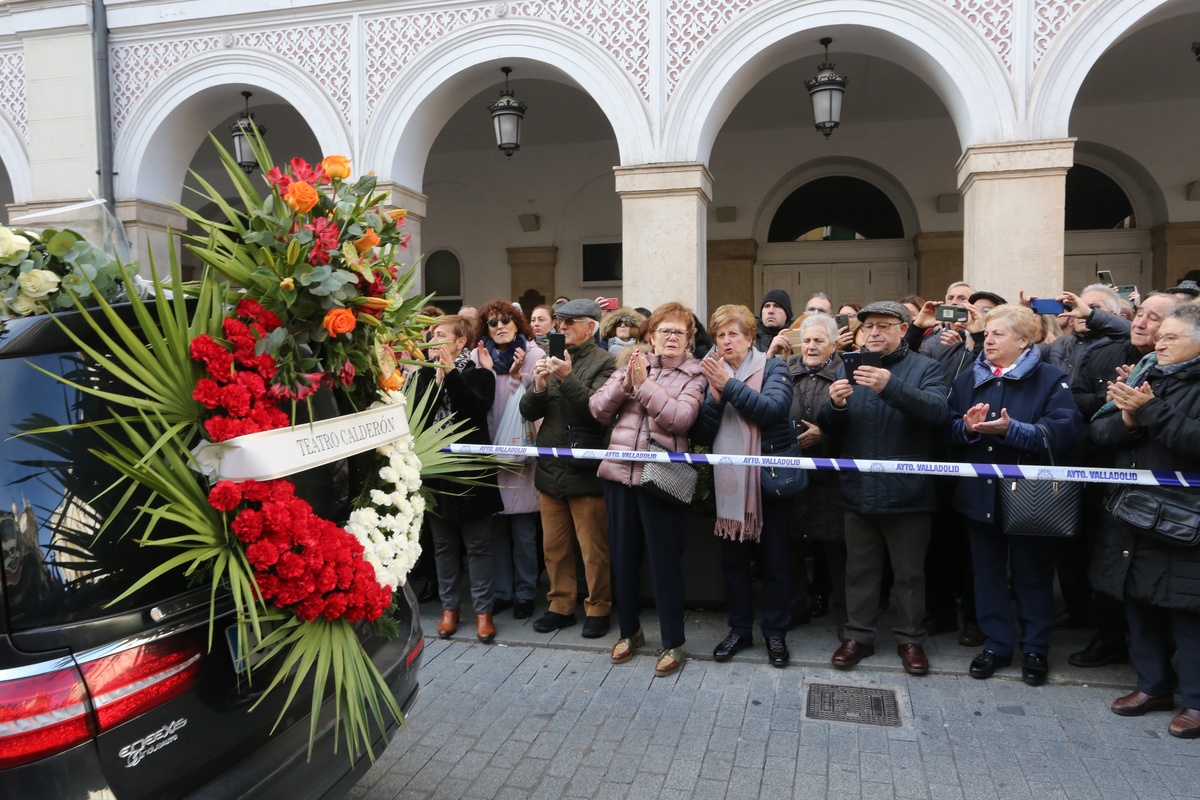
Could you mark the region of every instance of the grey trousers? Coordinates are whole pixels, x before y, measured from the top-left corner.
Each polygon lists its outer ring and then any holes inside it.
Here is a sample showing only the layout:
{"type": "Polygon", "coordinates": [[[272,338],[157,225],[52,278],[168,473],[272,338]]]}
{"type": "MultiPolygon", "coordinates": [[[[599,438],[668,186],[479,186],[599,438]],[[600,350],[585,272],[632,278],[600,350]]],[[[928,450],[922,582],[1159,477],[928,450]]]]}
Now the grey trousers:
{"type": "Polygon", "coordinates": [[[847,511],[845,518],[846,552],[846,596],[847,610],[846,637],[865,644],[874,644],[885,555],[890,555],[894,578],[891,598],[897,624],[893,631],[898,644],[923,643],[927,635],[922,625],[925,614],[925,587],[924,562],[930,535],[930,514],[864,515],[847,511]]]}
{"type": "Polygon", "coordinates": [[[492,517],[483,517],[463,522],[457,522],[430,515],[429,522],[433,540],[440,599],[444,610],[458,611],[461,604],[460,582],[462,563],[462,550],[466,550],[473,610],[475,614],[491,613],[493,606],[493,563],[491,550],[492,536],[492,517]]]}

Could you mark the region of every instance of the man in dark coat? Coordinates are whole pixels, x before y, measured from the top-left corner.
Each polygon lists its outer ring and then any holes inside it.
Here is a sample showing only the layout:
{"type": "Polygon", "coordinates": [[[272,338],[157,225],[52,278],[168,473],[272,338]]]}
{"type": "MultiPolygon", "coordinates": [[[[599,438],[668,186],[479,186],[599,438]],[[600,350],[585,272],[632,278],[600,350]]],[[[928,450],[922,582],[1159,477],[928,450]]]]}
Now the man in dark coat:
{"type": "MultiPolygon", "coordinates": [[[[898,618],[894,632],[905,671],[923,675],[929,667],[922,645],[927,633],[921,624],[924,616],[924,560],[930,535],[930,515],[936,507],[934,483],[929,475],[841,472],[847,554],[846,587],[847,612],[846,639],[831,659],[836,667],[850,667],[874,653],[875,628],[886,551],[890,556],[896,580],[892,593],[898,618]]],[[[818,415],[818,426],[841,442],[841,456],[851,458],[933,460],[939,429],[947,417],[946,389],[939,365],[931,359],[910,351],[903,341],[911,317],[907,308],[896,302],[882,301],[869,304],[857,314],[866,336],[864,349],[881,356],[882,367],[858,366],[849,377],[845,365],[829,391],[829,400],[818,415]]]]}
{"type": "MultiPolygon", "coordinates": [[[[574,625],[577,596],[576,563],[573,542],[579,542],[588,587],[582,636],[595,639],[608,634],[612,599],[606,513],[602,481],[597,475],[599,461],[556,458],[539,458],[534,481],[539,492],[546,566],[550,581],[549,610],[532,625],[537,632],[547,632],[574,625]]],[[[525,420],[543,420],[538,433],[538,446],[603,449],[605,428],[595,421],[589,410],[589,400],[615,370],[615,358],[597,345],[594,338],[602,313],[594,300],[579,299],[567,302],[555,310],[556,329],[565,336],[567,348],[563,359],[546,356],[535,365],[533,387],[521,398],[520,409],[525,420]]]]}
{"type": "Polygon", "coordinates": [[[759,314],[756,320],[757,326],[754,347],[770,356],[776,355],[785,358],[791,353],[790,346],[783,334],[793,318],[791,298],[787,291],[780,289],[771,289],[764,295],[759,314]]]}

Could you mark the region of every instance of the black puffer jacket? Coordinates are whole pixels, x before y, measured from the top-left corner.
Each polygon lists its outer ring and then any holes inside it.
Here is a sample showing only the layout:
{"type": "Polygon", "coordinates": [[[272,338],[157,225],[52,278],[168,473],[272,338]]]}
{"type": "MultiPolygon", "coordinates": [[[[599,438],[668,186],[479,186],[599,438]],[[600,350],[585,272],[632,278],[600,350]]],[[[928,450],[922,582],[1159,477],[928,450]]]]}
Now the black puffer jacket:
{"type": "MultiPolygon", "coordinates": [[[[1164,375],[1156,369],[1150,372],[1148,380],[1155,396],[1134,415],[1138,426],[1133,432],[1126,429],[1119,412],[1106,415],[1091,424],[1092,435],[1097,446],[1115,450],[1116,466],[1187,472],[1200,471],[1200,365],[1194,365],[1174,375],[1164,375]]],[[[1119,599],[1130,598],[1156,606],[1200,613],[1200,547],[1186,548],[1171,547],[1137,535],[1134,530],[1104,512],[1100,532],[1095,538],[1090,577],[1096,589],[1119,599]]],[[[1196,490],[1196,505],[1200,508],[1200,492],[1196,490]]]]}
{"type": "Polygon", "coordinates": [[[782,359],[768,358],[765,363],[761,392],[756,392],[739,380],[730,378],[722,392],[722,402],[716,401],[708,389],[690,438],[696,443],[707,446],[711,445],[716,436],[726,404],[732,405],[745,419],[760,428],[761,455],[774,455],[784,453],[796,444],[795,426],[788,417],[792,402],[793,389],[786,363],[782,359]]]}
{"type": "MultiPolygon", "coordinates": [[[[821,430],[831,432],[840,442],[840,455],[847,458],[928,461],[933,460],[938,450],[939,431],[948,416],[947,393],[941,367],[932,359],[910,351],[903,343],[898,349],[882,358],[883,366],[891,372],[891,377],[881,393],[864,387],[856,387],[843,410],[837,410],[828,399],[817,416],[821,430]]],[[[860,514],[919,513],[932,512],[936,507],[933,477],[927,474],[905,474],[841,472],[843,506],[860,514]]],[[[836,374],[839,379],[846,377],[844,365],[836,374]]]]}
{"type": "MultiPolygon", "coordinates": [[[[491,370],[483,370],[469,361],[462,371],[451,369],[447,371],[434,399],[434,407],[448,404],[455,420],[466,420],[467,431],[461,442],[465,444],[492,444],[487,422],[488,413],[494,401],[495,376],[491,370]]],[[[437,514],[451,521],[465,521],[500,513],[503,509],[496,473],[492,471],[482,478],[479,485],[466,486],[439,479],[428,479],[430,490],[443,493],[437,497],[437,514]]],[[[423,367],[416,372],[419,396],[435,384],[436,367],[423,367]]]]}
{"type": "MultiPolygon", "coordinates": [[[[804,537],[814,541],[836,542],[844,540],[844,513],[840,506],[840,487],[836,473],[825,469],[809,472],[809,483],[804,504],[796,504],[804,537]]],[[[836,379],[841,363],[840,355],[835,354],[830,363],[816,373],[804,370],[802,356],[792,356],[788,361],[794,389],[791,417],[799,432],[804,431],[803,420],[817,425],[818,413],[828,398],[829,385],[836,379]]],[[[821,440],[816,446],[801,452],[805,457],[826,457],[837,451],[832,433],[823,431],[821,440]]]]}

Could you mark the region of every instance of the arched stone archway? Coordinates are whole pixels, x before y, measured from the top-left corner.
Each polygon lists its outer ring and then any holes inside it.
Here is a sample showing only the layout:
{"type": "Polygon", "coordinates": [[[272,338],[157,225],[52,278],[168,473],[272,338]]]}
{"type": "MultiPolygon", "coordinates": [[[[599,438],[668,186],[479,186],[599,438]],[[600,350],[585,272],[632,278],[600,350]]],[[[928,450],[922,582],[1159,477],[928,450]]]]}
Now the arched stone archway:
{"type": "Polygon", "coordinates": [[[616,136],[622,164],[639,164],[653,159],[653,144],[648,107],[631,78],[595,43],[564,27],[528,19],[511,19],[500,24],[472,25],[439,40],[437,44],[420,53],[382,98],[367,129],[362,158],[399,184],[420,191],[428,150],[447,120],[484,85],[494,82],[500,65],[514,66],[514,74],[571,83],[590,95],[604,112],[616,136]]]}
{"type": "Polygon", "coordinates": [[[1195,11],[1194,4],[1186,8],[1181,0],[1113,0],[1086,4],[1078,10],[1067,31],[1058,36],[1038,67],[1029,102],[1028,117],[1033,128],[1030,138],[1053,138],[1066,136],[1073,107],[1079,91],[1092,68],[1112,45],[1150,21],[1195,11]]]}
{"type": "Polygon", "coordinates": [[[7,117],[0,115],[0,159],[6,172],[12,193],[11,202],[18,204],[29,202],[33,197],[28,148],[20,132],[7,117]]]}
{"type": "Polygon", "coordinates": [[[737,19],[706,46],[680,82],[666,112],[662,151],[667,161],[707,161],[717,135],[726,117],[749,88],[778,66],[798,58],[819,56],[818,34],[831,36],[849,50],[864,50],[905,67],[932,87],[949,111],[964,149],[974,144],[1020,137],[1007,73],[997,57],[961,17],[925,0],[901,0],[891,3],[792,0],[737,19]]]}
{"type": "Polygon", "coordinates": [[[349,129],[337,106],[318,82],[277,56],[260,52],[230,50],[197,56],[182,63],[151,87],[130,114],[117,139],[114,154],[114,166],[117,173],[115,193],[119,199],[140,198],[154,202],[175,201],[181,196],[182,178],[200,140],[209,129],[230,114],[230,96],[243,88],[255,89],[259,101],[286,103],[298,109],[325,153],[355,154],[349,129]]]}

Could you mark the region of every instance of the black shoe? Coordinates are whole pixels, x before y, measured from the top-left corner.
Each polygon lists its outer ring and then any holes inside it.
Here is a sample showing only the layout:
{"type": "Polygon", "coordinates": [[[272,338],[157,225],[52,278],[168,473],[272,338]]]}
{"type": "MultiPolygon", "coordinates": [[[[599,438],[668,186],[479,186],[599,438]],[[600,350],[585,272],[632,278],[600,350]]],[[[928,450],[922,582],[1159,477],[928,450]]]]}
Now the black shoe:
{"type": "Polygon", "coordinates": [[[784,668],[789,664],[790,654],[785,641],[784,637],[766,637],[766,646],[768,654],[768,660],[771,665],[778,668],[784,668]]]}
{"type": "Polygon", "coordinates": [[[1047,655],[1038,653],[1026,653],[1023,658],[1022,671],[1022,678],[1025,683],[1031,686],[1039,686],[1046,682],[1049,669],[1047,655]]]}
{"type": "Polygon", "coordinates": [[[956,630],[956,625],[944,618],[929,615],[924,618],[921,624],[928,636],[934,636],[949,632],[956,630]]]}
{"type": "MultiPolygon", "coordinates": [[[[607,614],[603,616],[586,616],[582,629],[582,636],[585,638],[600,638],[606,635],[610,629],[610,618],[607,614]]],[[[572,625],[574,621],[572,618],[572,625]]]]}
{"type": "Polygon", "coordinates": [[[426,581],[417,594],[418,602],[423,603],[431,602],[438,596],[437,592],[436,581],[431,579],[426,581]]]}
{"type": "Polygon", "coordinates": [[[825,616],[828,612],[829,608],[828,597],[822,594],[814,594],[811,596],[810,609],[810,614],[812,618],[819,618],[825,616]]]}
{"type": "Polygon", "coordinates": [[[986,638],[977,624],[973,622],[965,622],[961,631],[958,640],[959,646],[970,647],[979,647],[985,643],[986,638]]]}
{"type": "Polygon", "coordinates": [[[972,678],[981,679],[991,678],[996,670],[1011,666],[1012,662],[1011,656],[1001,656],[993,651],[984,648],[971,662],[969,668],[969,674],[972,678]]]}
{"type": "Polygon", "coordinates": [[[717,646],[713,652],[714,659],[719,662],[726,662],[730,660],[736,652],[751,647],[753,643],[752,636],[748,635],[741,635],[731,631],[717,646]]]}
{"type": "Polygon", "coordinates": [[[1097,636],[1090,641],[1086,648],[1081,651],[1069,655],[1068,660],[1072,666],[1087,668],[1099,667],[1112,664],[1129,662],[1129,650],[1123,645],[1106,643],[1097,636]]]}
{"type": "Polygon", "coordinates": [[[1073,614],[1069,612],[1065,612],[1055,620],[1054,627],[1060,629],[1078,629],[1088,627],[1088,621],[1086,615],[1078,614],[1073,614]]]}
{"type": "Polygon", "coordinates": [[[556,613],[548,610],[544,615],[535,621],[532,626],[535,631],[545,633],[572,626],[577,623],[576,615],[572,614],[567,615],[556,613]]]}
{"type": "Polygon", "coordinates": [[[514,606],[513,619],[527,619],[532,616],[535,604],[534,600],[516,600],[514,606]]]}
{"type": "Polygon", "coordinates": [[[499,613],[507,610],[513,608],[513,600],[510,598],[506,599],[495,599],[493,603],[493,614],[499,613]]]}

